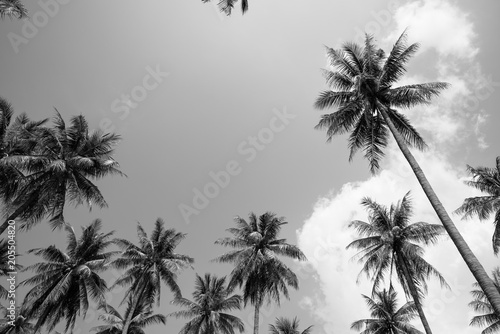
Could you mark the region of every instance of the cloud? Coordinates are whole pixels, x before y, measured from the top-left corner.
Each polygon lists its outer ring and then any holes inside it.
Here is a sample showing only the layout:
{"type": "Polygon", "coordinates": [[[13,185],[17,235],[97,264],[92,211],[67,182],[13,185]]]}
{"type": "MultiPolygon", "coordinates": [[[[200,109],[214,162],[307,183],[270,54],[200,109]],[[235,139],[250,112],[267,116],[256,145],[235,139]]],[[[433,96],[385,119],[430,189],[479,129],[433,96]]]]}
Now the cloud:
{"type": "MultiPolygon", "coordinates": [[[[409,32],[414,39],[426,42],[421,44],[421,50],[435,49],[442,56],[450,56],[467,59],[476,56],[479,50],[472,44],[475,38],[474,27],[467,14],[458,7],[448,1],[442,0],[427,0],[423,1],[414,1],[402,6],[394,12],[394,16],[397,27],[396,31],[399,32],[409,27],[409,32]]],[[[390,36],[394,39],[395,35],[390,36]]]]}
{"type": "MultiPolygon", "coordinates": [[[[389,163],[380,174],[365,181],[345,184],[338,192],[334,192],[318,201],[311,216],[297,233],[299,246],[309,259],[309,265],[313,267],[322,293],[318,298],[305,300],[303,305],[324,323],[325,332],[338,333],[346,331],[352,322],[369,315],[360,294],[370,295],[371,290],[370,281],[363,275],[360,279],[360,284],[356,285],[356,278],[361,268],[359,264],[350,260],[356,252],[344,249],[357,235],[346,226],[353,220],[367,221],[367,214],[360,204],[361,199],[367,196],[386,206],[399,201],[410,189],[414,211],[413,221],[423,221],[431,223],[439,223],[438,219],[402,155],[393,146],[387,159],[389,163]]],[[[435,331],[461,334],[478,332],[467,328],[470,318],[467,305],[470,301],[469,292],[474,279],[464,264],[451,240],[444,238],[438,246],[429,247],[425,258],[442,273],[453,288],[452,292],[441,289],[438,284],[431,284],[424,307],[430,322],[435,331]]],[[[463,182],[464,173],[462,168],[455,168],[434,151],[415,155],[449,214],[460,205],[465,197],[478,195],[476,190],[466,186],[463,182]]],[[[492,254],[490,242],[492,225],[475,221],[461,221],[457,216],[451,216],[470,246],[479,258],[487,264],[486,269],[490,272],[496,261],[492,254]]],[[[400,295],[400,303],[403,303],[403,295],[400,295]]],[[[420,326],[419,321],[414,324],[420,326]]]]}

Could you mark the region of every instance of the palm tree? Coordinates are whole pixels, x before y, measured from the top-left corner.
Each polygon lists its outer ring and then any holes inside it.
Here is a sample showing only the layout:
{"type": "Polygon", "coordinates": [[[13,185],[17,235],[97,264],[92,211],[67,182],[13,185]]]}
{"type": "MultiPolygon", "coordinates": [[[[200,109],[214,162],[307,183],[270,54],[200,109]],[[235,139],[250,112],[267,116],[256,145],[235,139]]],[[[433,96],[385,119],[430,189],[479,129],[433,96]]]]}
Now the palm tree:
{"type": "Polygon", "coordinates": [[[311,334],[312,328],[314,326],[310,326],[301,332],[298,330],[299,322],[296,316],[291,322],[289,319],[281,317],[282,318],[276,318],[275,325],[271,324],[270,323],[269,328],[270,334],[311,334]]]}
{"type": "MultiPolygon", "coordinates": [[[[153,314],[151,304],[144,298],[144,302],[137,306],[133,312],[128,330],[128,334],[145,334],[143,328],[155,324],[165,324],[166,320],[165,316],[160,314],[153,314]]],[[[109,303],[106,307],[102,307],[104,313],[99,316],[99,320],[103,321],[107,324],[94,327],[90,330],[96,331],[96,334],[120,334],[123,330],[125,319],[127,319],[132,311],[132,306],[129,299],[128,306],[124,315],[123,316],[114,308],[109,303]]]]}
{"type": "Polygon", "coordinates": [[[496,168],[481,167],[475,168],[467,166],[468,173],[472,176],[472,180],[465,182],[466,184],[479,190],[487,194],[486,196],[482,196],[466,198],[460,208],[456,210],[456,213],[463,214],[465,219],[477,215],[480,220],[486,220],[493,214],[495,215],[493,223],[495,227],[492,239],[494,254],[497,256],[500,248],[500,156],[496,158],[496,168]]]}
{"type": "Polygon", "coordinates": [[[98,275],[108,267],[109,259],[117,252],[105,252],[106,248],[112,244],[111,237],[114,232],[104,233],[100,232],[102,225],[101,221],[97,219],[87,226],[82,228],[82,234],[78,240],[72,227],[66,225],[66,230],[68,234],[68,244],[65,253],[53,245],[48,247],[29,250],[28,253],[32,253],[43,258],[45,261],[28,266],[25,270],[34,270],[35,275],[21,283],[21,285],[35,285],[27,294],[23,303],[26,307],[26,317],[36,319],[36,330],[45,325],[50,333],[63,317],[66,321],[66,331],[74,326],[77,315],[85,316],[89,306],[89,299],[100,305],[105,305],[105,294],[108,290],[105,280],[98,275]]]}
{"type": "Polygon", "coordinates": [[[243,298],[245,307],[248,301],[255,307],[253,334],[258,334],[259,328],[259,310],[266,298],[269,304],[273,300],[280,304],[280,293],[288,298],[288,286],[298,289],[298,278],[278,257],[283,256],[298,260],[306,260],[305,256],[298,247],[286,243],[286,239],[277,239],[281,226],[287,224],[282,217],[278,218],[274,213],[267,212],[258,217],[254,214],[250,213],[248,224],[244,219],[239,217],[235,218],[236,227],[227,229],[233,236],[218,240],[214,243],[237,249],[220,256],[214,260],[225,263],[234,263],[235,267],[232,271],[229,287],[243,286],[244,293],[243,298]]]}
{"type": "Polygon", "coordinates": [[[87,121],[83,115],[76,116],[71,119],[71,125],[67,127],[62,117],[56,109],[53,128],[41,128],[40,133],[35,138],[37,145],[30,154],[13,154],[3,158],[3,164],[11,166],[26,173],[17,189],[15,196],[7,206],[8,218],[0,229],[1,234],[7,226],[7,221],[18,218],[24,222],[20,227],[27,230],[46,217],[50,217],[50,223],[53,228],[60,228],[65,224],[63,213],[64,206],[67,201],[75,205],[86,203],[91,208],[94,203],[101,208],[106,207],[107,203],[96,185],[92,183],[89,179],[99,179],[109,174],[116,174],[123,175],[118,169],[118,163],[112,159],[113,148],[121,138],[115,134],[104,134],[99,131],[89,132],[87,121]]]}
{"type": "MultiPolygon", "coordinates": [[[[10,277],[9,272],[15,272],[22,269],[22,266],[18,264],[17,260],[9,260],[9,255],[17,257],[18,256],[12,248],[9,254],[9,247],[8,240],[2,239],[0,242],[0,277],[10,277]]],[[[8,298],[9,293],[7,289],[2,285],[0,285],[0,298],[8,298]]]]}
{"type": "Polygon", "coordinates": [[[423,334],[418,330],[408,322],[417,316],[416,308],[414,302],[409,302],[397,309],[397,293],[392,288],[389,291],[385,290],[375,292],[373,299],[367,296],[362,295],[369,308],[372,318],[358,320],[352,323],[351,329],[359,331],[365,328],[360,334],[423,334]]]}
{"type": "MultiPolygon", "coordinates": [[[[218,4],[220,11],[225,13],[226,15],[230,16],[235,3],[239,1],[237,0],[219,0],[218,4]]],[[[241,0],[241,5],[242,13],[245,14],[248,9],[248,0],[241,0]]],[[[212,1],[210,0],[202,0],[203,3],[206,3],[212,1]]]]}
{"type": "MultiPolygon", "coordinates": [[[[114,283],[114,286],[130,286],[126,293],[125,298],[129,298],[131,310],[135,310],[145,298],[152,301],[156,298],[158,306],[160,303],[160,294],[162,281],[168,286],[173,293],[175,297],[181,297],[181,291],[176,281],[177,275],[181,270],[190,266],[194,262],[193,258],[186,255],[182,255],[174,252],[179,243],[185,238],[186,234],[174,231],[176,229],[165,229],[163,220],[158,217],[150,238],[138,222],[137,231],[139,242],[138,246],[125,239],[115,239],[114,241],[123,251],[119,258],[113,261],[112,265],[119,269],[127,269],[125,273],[114,283]]],[[[134,312],[129,312],[124,324],[122,331],[123,334],[127,334],[134,312]]]]}
{"type": "Polygon", "coordinates": [[[5,17],[9,17],[11,18],[16,17],[19,19],[25,18],[28,16],[28,12],[21,1],[17,0],[0,0],[0,19],[4,19],[5,17]]]}
{"type": "Polygon", "coordinates": [[[427,334],[431,334],[431,330],[421,306],[421,300],[426,289],[426,280],[431,276],[437,277],[443,286],[447,286],[446,282],[438,271],[423,259],[424,249],[415,242],[427,245],[436,243],[444,231],[442,225],[423,223],[425,222],[410,223],[412,212],[411,202],[408,193],[395,205],[391,205],[390,210],[368,198],[364,198],[361,204],[369,210],[369,222],[357,221],[350,222],[349,226],[357,230],[361,238],[350,243],[346,249],[353,248],[361,251],[356,255],[363,266],[358,278],[364,273],[368,276],[372,276],[373,286],[373,295],[384,280],[385,274],[389,271],[390,286],[392,286],[392,274],[395,273],[407,296],[411,296],[427,334]]]}
{"type": "Polygon", "coordinates": [[[244,330],[244,323],[237,317],[226,313],[227,311],[238,310],[241,308],[242,297],[236,294],[231,295],[234,289],[230,288],[225,285],[225,277],[220,278],[211,275],[207,273],[203,278],[196,274],[195,290],[193,293],[193,301],[185,298],[176,298],[173,302],[174,304],[185,308],[187,310],[177,311],[168,316],[182,317],[191,319],[181,330],[178,334],[234,334],[237,329],[241,334],[244,330]]]}
{"type": "Polygon", "coordinates": [[[0,189],[0,200],[6,204],[11,202],[15,195],[24,176],[20,170],[11,164],[6,163],[6,158],[13,155],[24,156],[32,153],[38,141],[37,139],[41,132],[40,127],[46,123],[47,119],[39,121],[31,121],[25,114],[21,114],[12,122],[14,112],[10,103],[6,100],[0,97],[0,183],[2,186],[0,189]]]}
{"type": "MultiPolygon", "coordinates": [[[[500,330],[500,317],[496,314],[494,310],[483,291],[477,283],[474,283],[475,290],[471,291],[474,300],[468,304],[476,312],[480,312],[484,314],[474,316],[471,321],[469,325],[479,327],[488,326],[480,333],[485,334],[489,334],[498,333],[500,330]]],[[[492,276],[496,287],[500,292],[500,268],[496,267],[493,271],[492,276]]]]}
{"type": "Polygon", "coordinates": [[[406,71],[405,65],[418,48],[418,44],[407,45],[406,31],[402,33],[387,56],[383,50],[376,48],[372,37],[367,35],[364,47],[353,43],[345,43],[340,50],[328,49],[328,55],[335,71],[324,71],[327,82],[331,89],[320,94],[315,104],[316,108],[323,109],[335,106],[338,110],[330,114],[323,115],[316,128],[327,129],[328,140],[332,140],[332,136],[352,131],[349,138],[350,160],[361,147],[365,152],[365,156],[369,161],[372,173],[378,170],[380,160],[383,156],[390,131],[411,167],[430,202],[447,232],[472,273],[489,299],[496,312],[500,315],[500,295],[483,267],[471,250],[447,213],[409,148],[411,146],[421,149],[426,148],[423,140],[404,115],[398,112],[396,108],[409,108],[417,105],[430,103],[431,98],[437,95],[449,85],[438,82],[392,87],[406,71]]]}
{"type": "Polygon", "coordinates": [[[0,321],[0,334],[35,334],[35,325],[29,321],[31,319],[26,318],[25,314],[25,310],[21,307],[16,307],[16,312],[15,310],[16,318],[12,325],[10,318],[7,318],[7,310],[4,306],[0,306],[0,311],[5,314],[0,321]]]}

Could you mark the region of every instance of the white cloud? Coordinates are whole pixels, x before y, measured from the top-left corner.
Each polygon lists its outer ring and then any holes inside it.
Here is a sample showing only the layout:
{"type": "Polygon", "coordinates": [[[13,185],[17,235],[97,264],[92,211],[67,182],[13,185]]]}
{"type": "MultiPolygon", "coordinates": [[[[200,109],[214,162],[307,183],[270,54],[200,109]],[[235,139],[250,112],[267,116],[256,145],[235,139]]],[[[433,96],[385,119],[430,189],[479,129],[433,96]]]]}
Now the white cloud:
{"type": "MultiPolygon", "coordinates": [[[[388,158],[389,164],[380,174],[362,182],[354,182],[344,185],[341,190],[318,201],[311,216],[304,224],[298,235],[299,246],[307,256],[317,275],[323,298],[309,299],[302,304],[322,321],[331,333],[345,332],[352,322],[369,315],[360,294],[370,295],[371,287],[369,280],[363,275],[359,286],[355,282],[361,266],[349,259],[356,253],[344,249],[357,235],[346,227],[354,219],[367,220],[367,215],[360,203],[361,199],[367,196],[387,206],[398,201],[410,189],[415,214],[413,221],[425,221],[431,223],[438,223],[437,217],[403,157],[401,153],[392,148],[388,158]]],[[[431,325],[435,332],[441,332],[463,334],[477,332],[477,329],[468,329],[469,311],[467,305],[470,301],[469,292],[474,279],[467,269],[455,247],[449,239],[444,238],[438,246],[431,247],[427,250],[426,259],[443,274],[453,288],[452,292],[442,290],[438,284],[431,284],[428,296],[424,306],[431,325]]],[[[435,152],[418,153],[416,157],[444,205],[450,213],[460,205],[465,197],[477,195],[477,191],[467,186],[462,182],[463,168],[454,168],[435,152]]],[[[492,229],[491,224],[472,221],[461,221],[456,215],[452,218],[475,253],[486,265],[487,270],[491,271],[496,261],[492,254],[490,240],[492,229]]],[[[420,323],[416,320],[415,325],[420,327],[420,323]]],[[[403,304],[403,295],[399,300],[403,304]]]]}
{"type": "MultiPolygon", "coordinates": [[[[426,0],[424,1],[414,1],[402,6],[395,12],[394,16],[397,27],[396,31],[399,32],[408,27],[412,37],[421,42],[421,50],[435,49],[441,56],[451,56],[461,58],[472,58],[478,53],[478,49],[472,44],[475,37],[474,28],[467,14],[447,0],[426,0]]],[[[395,34],[390,37],[394,38],[395,34]]]]}

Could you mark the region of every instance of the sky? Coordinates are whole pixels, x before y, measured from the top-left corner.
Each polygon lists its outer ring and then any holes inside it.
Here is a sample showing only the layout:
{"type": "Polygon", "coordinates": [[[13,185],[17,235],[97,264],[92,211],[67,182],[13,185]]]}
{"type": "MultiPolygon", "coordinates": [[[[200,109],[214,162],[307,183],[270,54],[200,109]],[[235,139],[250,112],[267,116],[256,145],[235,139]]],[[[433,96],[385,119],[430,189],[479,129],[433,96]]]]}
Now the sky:
{"type": "MultiPolygon", "coordinates": [[[[365,195],[387,206],[411,192],[415,221],[439,222],[406,162],[391,140],[379,175],[370,175],[367,161],[358,155],[349,163],[346,136],[340,136],[327,143],[325,133],[314,129],[322,112],[312,106],[319,93],[327,88],[321,70],[328,66],[324,46],[338,48],[345,41],[361,42],[365,32],[374,35],[378,44],[387,51],[406,28],[411,43],[418,42],[422,47],[409,63],[408,72],[399,84],[444,81],[452,85],[431,105],[404,111],[430,146],[426,152],[413,152],[450,214],[465,198],[479,194],[462,183],[467,177],[466,166],[494,166],[499,136],[494,126],[500,119],[494,108],[499,104],[500,70],[496,64],[499,43],[497,38],[499,5],[497,1],[405,0],[349,1],[333,0],[249,0],[249,11],[243,16],[238,6],[230,18],[218,12],[216,3],[203,3],[199,0],[142,1],[140,6],[131,1],[26,0],[30,21],[0,20],[0,96],[11,102],[17,115],[24,112],[34,119],[51,118],[56,107],[67,121],[74,115],[84,114],[92,128],[119,133],[123,137],[114,155],[127,177],[112,176],[97,182],[110,207],[103,210],[66,206],[66,219],[75,227],[83,226],[100,217],[106,231],[115,230],[115,236],[136,241],[137,221],[149,232],[158,216],[165,220],[166,226],[188,234],[176,251],[196,258],[193,268],[180,273],[178,281],[184,296],[191,297],[196,274],[228,275],[232,267],[210,261],[226,250],[213,242],[227,235],[235,217],[272,211],[288,220],[280,235],[303,250],[309,260],[305,263],[287,262],[300,278],[300,289],[291,293],[289,301],[263,307],[261,333],[279,316],[300,318],[301,329],[314,324],[313,334],[351,334],[350,323],[369,316],[361,295],[370,293],[370,282],[364,277],[356,284],[360,265],[350,259],[355,254],[344,247],[356,237],[346,226],[353,220],[367,220],[367,213],[359,203],[365,195]]],[[[423,308],[435,333],[473,334],[482,330],[467,326],[473,313],[468,307],[473,279],[450,240],[443,238],[439,245],[427,248],[425,258],[443,274],[453,290],[445,291],[432,281],[423,308]]],[[[458,215],[451,216],[488,273],[499,263],[491,248],[492,222],[462,221],[458,215]]],[[[43,221],[36,228],[18,235],[19,252],[52,244],[65,248],[65,231],[53,230],[43,221]]],[[[90,310],[86,319],[78,321],[74,333],[88,333],[90,328],[99,324],[96,310],[90,310]]],[[[168,314],[179,309],[169,303],[173,296],[164,288],[159,313],[168,314]]],[[[254,308],[248,307],[237,314],[247,323],[247,333],[251,328],[254,308]]],[[[184,321],[168,318],[168,333],[178,333],[184,321]]],[[[118,306],[121,292],[110,293],[110,304],[118,306]]],[[[164,326],[151,326],[147,334],[165,333],[164,326]]],[[[20,261],[30,264],[37,259],[25,255],[20,261]]],[[[111,285],[117,273],[109,273],[105,277],[111,285]]],[[[19,282],[30,274],[19,273],[19,282]]]]}

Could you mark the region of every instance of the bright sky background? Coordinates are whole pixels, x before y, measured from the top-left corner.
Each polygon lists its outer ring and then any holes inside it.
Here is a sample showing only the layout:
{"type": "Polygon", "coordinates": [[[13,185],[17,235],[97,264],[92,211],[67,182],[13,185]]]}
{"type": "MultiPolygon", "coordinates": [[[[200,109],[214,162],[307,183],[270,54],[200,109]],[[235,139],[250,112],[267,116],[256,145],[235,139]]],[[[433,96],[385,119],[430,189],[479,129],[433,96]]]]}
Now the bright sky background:
{"type": "MultiPolygon", "coordinates": [[[[472,1],[431,0],[419,1],[250,0],[250,11],[242,17],[239,6],[229,18],[218,13],[215,4],[203,4],[200,0],[126,1],[66,1],[57,8],[43,9],[43,2],[25,1],[32,18],[39,27],[30,31],[25,21],[0,21],[0,95],[12,103],[17,114],[24,112],[36,119],[51,117],[55,106],[68,121],[72,115],[84,114],[93,128],[113,129],[124,137],[114,156],[129,178],[109,177],[97,183],[110,206],[105,210],[67,207],[67,221],[78,227],[102,217],[106,230],[116,230],[116,235],[136,241],[136,224],[138,220],[150,232],[157,217],[162,217],[168,226],[188,234],[177,250],[195,258],[194,270],[186,270],[178,279],[184,295],[190,298],[196,273],[229,274],[230,266],[209,262],[226,250],[213,244],[233,223],[233,217],[272,211],[289,220],[281,235],[301,247],[308,257],[309,264],[289,263],[300,276],[300,290],[292,293],[290,301],[263,309],[261,333],[279,316],[300,317],[301,329],[314,324],[314,334],[355,333],[348,328],[353,321],[369,316],[361,295],[371,293],[366,279],[355,285],[360,265],[348,260],[354,253],[344,249],[355,235],[345,227],[351,220],[368,218],[359,203],[365,195],[389,206],[411,189],[415,210],[415,221],[438,222],[436,217],[397,148],[389,148],[380,175],[370,176],[367,163],[360,155],[349,164],[346,137],[339,137],[326,145],[324,133],[313,129],[322,113],[312,107],[319,92],[326,88],[320,69],[326,66],[324,45],[338,48],[343,41],[361,41],[363,31],[371,32],[386,51],[407,26],[410,41],[422,43],[420,51],[410,63],[408,74],[400,84],[443,80],[453,85],[431,106],[412,110],[406,114],[431,146],[427,152],[415,154],[450,213],[475,192],[463,185],[466,164],[492,166],[497,155],[499,90],[498,41],[500,3],[494,0],[472,1]],[[227,169],[228,164],[239,171],[208,205],[186,219],[179,208],[184,205],[193,207],[194,195],[212,181],[211,174],[227,169]],[[156,85],[153,79],[143,83],[150,71],[162,72],[156,85]],[[256,151],[250,142],[260,133],[263,141],[256,151]],[[275,115],[290,115],[284,121],[275,115]]],[[[445,292],[432,283],[424,307],[435,333],[473,334],[481,329],[468,327],[471,316],[469,291],[474,280],[450,240],[444,239],[440,245],[427,250],[426,257],[448,280],[453,292],[445,292]]],[[[489,273],[498,262],[491,250],[492,223],[462,222],[456,215],[454,220],[489,273]]],[[[34,229],[18,236],[19,251],[55,244],[65,248],[65,231],[52,231],[44,221],[34,229]]],[[[87,319],[78,321],[76,333],[85,333],[99,323],[90,311],[87,319]]],[[[164,288],[160,313],[167,314],[178,310],[169,303],[172,295],[164,288]]],[[[251,330],[254,309],[250,306],[239,314],[251,330]]],[[[168,319],[168,333],[177,333],[184,321],[168,319]]],[[[149,327],[149,334],[165,333],[165,326],[149,327]]],[[[120,293],[110,303],[117,307],[120,293]]],[[[25,264],[34,260],[25,256],[25,264]]],[[[17,280],[28,277],[25,272],[17,280]]]]}

